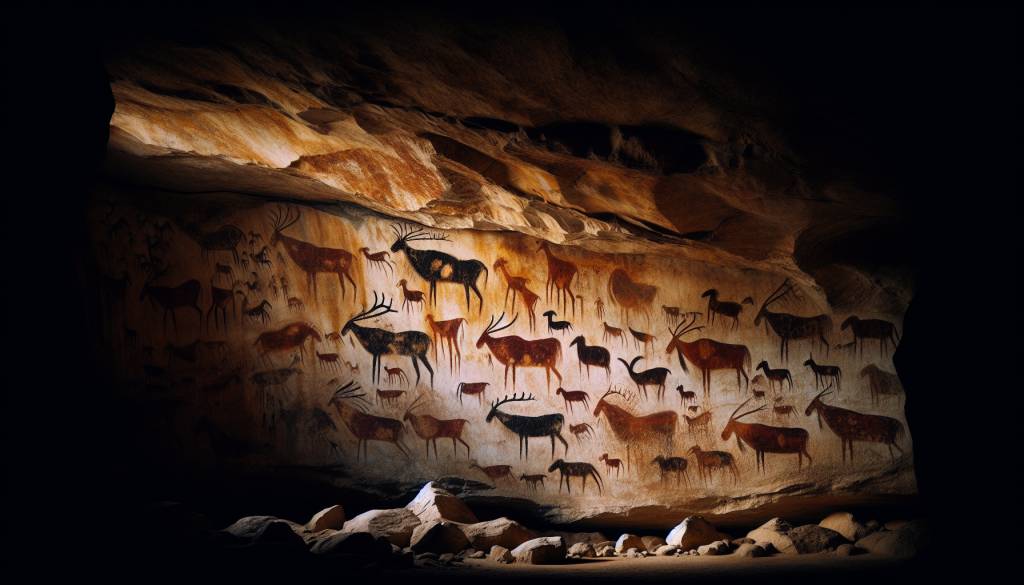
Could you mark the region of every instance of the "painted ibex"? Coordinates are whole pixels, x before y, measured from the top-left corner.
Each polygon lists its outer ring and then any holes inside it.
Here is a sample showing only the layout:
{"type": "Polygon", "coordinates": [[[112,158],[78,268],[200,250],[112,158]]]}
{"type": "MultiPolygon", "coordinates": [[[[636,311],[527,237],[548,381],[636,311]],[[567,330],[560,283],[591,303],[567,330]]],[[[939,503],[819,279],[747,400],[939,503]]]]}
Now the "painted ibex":
{"type": "Polygon", "coordinates": [[[722,441],[728,441],[735,433],[738,447],[742,453],[745,444],[749,446],[755,451],[757,470],[765,471],[765,453],[794,453],[798,455],[798,468],[802,467],[802,460],[805,455],[811,464],[812,459],[807,450],[809,434],[805,429],[798,428],[775,427],[757,423],[742,423],[738,419],[765,409],[765,405],[738,415],[736,414],[753,398],[748,398],[733,411],[721,435],[722,441]]]}
{"type": "Polygon", "coordinates": [[[519,437],[520,458],[524,457],[524,442],[525,444],[525,455],[528,459],[529,438],[534,437],[550,437],[552,448],[552,458],[555,453],[555,439],[557,438],[563,445],[567,455],[568,445],[561,433],[564,422],[564,416],[560,413],[537,416],[529,416],[509,414],[497,409],[503,405],[511,402],[534,401],[533,395],[526,397],[522,394],[517,398],[514,394],[511,398],[507,396],[499,401],[495,401],[485,419],[489,424],[495,417],[507,428],[519,437]]]}
{"type": "Polygon", "coordinates": [[[515,316],[507,325],[500,325],[505,316],[503,312],[496,322],[492,316],[487,328],[483,331],[475,346],[480,350],[485,344],[496,359],[505,366],[505,384],[507,388],[509,368],[512,370],[513,392],[516,385],[516,368],[521,367],[541,367],[545,369],[548,390],[550,390],[550,374],[554,373],[560,384],[563,379],[555,364],[561,359],[561,344],[556,338],[526,340],[518,336],[493,337],[492,334],[502,331],[512,326],[519,316],[515,316]]]}
{"type": "Polygon", "coordinates": [[[656,395],[659,402],[663,399],[667,377],[670,373],[670,369],[662,367],[657,367],[637,372],[633,368],[636,363],[644,357],[642,356],[637,356],[630,362],[626,362],[623,358],[618,358],[627,369],[630,377],[637,386],[638,392],[642,390],[645,400],[647,399],[647,394],[646,390],[647,386],[655,386],[657,391],[656,395]]]}

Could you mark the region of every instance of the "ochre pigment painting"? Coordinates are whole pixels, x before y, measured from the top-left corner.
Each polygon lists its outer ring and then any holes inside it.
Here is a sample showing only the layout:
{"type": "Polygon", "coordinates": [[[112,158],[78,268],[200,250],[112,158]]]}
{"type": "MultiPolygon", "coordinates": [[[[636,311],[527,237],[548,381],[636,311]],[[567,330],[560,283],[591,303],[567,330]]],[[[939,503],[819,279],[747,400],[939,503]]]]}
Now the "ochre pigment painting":
{"type": "Polygon", "coordinates": [[[818,289],[777,273],[704,262],[670,254],[606,254],[507,231],[437,229],[350,206],[229,198],[194,208],[159,197],[127,199],[110,190],[96,194],[90,219],[97,262],[101,269],[104,339],[127,397],[157,413],[162,434],[191,465],[232,469],[290,466],[320,471],[341,487],[459,477],[489,485],[492,497],[529,498],[563,521],[650,505],[719,513],[803,494],[913,494],[912,438],[904,418],[904,398],[891,358],[900,339],[902,314],[836,314],[818,289]]]}

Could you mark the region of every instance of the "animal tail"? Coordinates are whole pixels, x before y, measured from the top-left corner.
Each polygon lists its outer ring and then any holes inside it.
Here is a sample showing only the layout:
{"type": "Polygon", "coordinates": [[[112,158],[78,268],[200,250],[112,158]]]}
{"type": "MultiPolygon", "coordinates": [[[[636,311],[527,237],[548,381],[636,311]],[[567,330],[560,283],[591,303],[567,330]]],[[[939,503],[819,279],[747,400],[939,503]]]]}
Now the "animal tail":
{"type": "Polygon", "coordinates": [[[592,467],[591,470],[592,473],[599,486],[599,489],[603,489],[603,481],[597,469],[592,467]]]}
{"type": "Polygon", "coordinates": [[[751,354],[748,348],[744,348],[744,368],[749,369],[752,363],[751,354]]]}
{"type": "Polygon", "coordinates": [[[481,265],[484,271],[485,277],[485,287],[487,286],[489,278],[489,271],[486,265],[482,262],[480,262],[481,265]]]}

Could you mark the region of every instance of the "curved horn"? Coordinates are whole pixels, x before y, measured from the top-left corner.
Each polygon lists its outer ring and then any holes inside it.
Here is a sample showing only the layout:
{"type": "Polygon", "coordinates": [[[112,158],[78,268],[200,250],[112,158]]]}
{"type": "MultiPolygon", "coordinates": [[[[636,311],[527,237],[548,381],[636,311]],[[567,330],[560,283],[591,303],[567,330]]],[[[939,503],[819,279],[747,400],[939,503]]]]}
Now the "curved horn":
{"type": "Polygon", "coordinates": [[[738,406],[732,413],[729,418],[730,420],[734,420],[736,413],[740,410],[748,403],[754,398],[752,397],[750,398],[749,398],[738,406]]]}

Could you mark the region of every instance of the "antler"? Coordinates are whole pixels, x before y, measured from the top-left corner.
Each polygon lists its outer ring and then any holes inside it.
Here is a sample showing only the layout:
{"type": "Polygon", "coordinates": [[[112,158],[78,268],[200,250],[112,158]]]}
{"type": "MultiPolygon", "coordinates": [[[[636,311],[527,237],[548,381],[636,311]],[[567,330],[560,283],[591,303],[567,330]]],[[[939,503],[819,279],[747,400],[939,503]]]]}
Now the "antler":
{"type": "Polygon", "coordinates": [[[407,224],[403,224],[400,228],[396,228],[394,224],[391,227],[392,231],[395,233],[399,240],[407,242],[411,241],[432,240],[450,241],[446,235],[435,232],[427,232],[423,227],[413,227],[407,224]]]}
{"type": "Polygon", "coordinates": [[[690,312],[685,314],[679,324],[674,329],[669,327],[669,332],[673,338],[678,338],[685,334],[690,332],[702,330],[705,326],[695,326],[697,318],[701,313],[697,312],[690,312]]]}
{"type": "Polygon", "coordinates": [[[792,282],[789,278],[786,278],[782,284],[765,299],[761,306],[762,310],[770,304],[783,299],[794,290],[794,286],[792,282]]]}
{"type": "Polygon", "coordinates": [[[366,395],[364,394],[353,394],[361,389],[359,385],[353,386],[356,381],[350,381],[344,385],[339,387],[332,396],[331,402],[337,399],[359,398],[366,395]]]}
{"type": "Polygon", "coordinates": [[[275,232],[280,232],[297,222],[301,214],[296,210],[289,206],[280,206],[269,214],[272,222],[272,226],[275,232]],[[284,211],[284,216],[282,219],[282,208],[284,211]]]}
{"type": "Polygon", "coordinates": [[[504,404],[511,402],[522,401],[530,401],[535,399],[531,394],[528,398],[523,392],[518,398],[514,393],[510,399],[507,395],[501,400],[492,403],[492,409],[496,409],[504,404]]]}
{"type": "Polygon", "coordinates": [[[350,321],[358,321],[378,317],[389,312],[398,312],[391,308],[391,301],[387,301],[387,297],[382,293],[379,302],[378,299],[377,292],[374,290],[374,303],[371,308],[360,312],[350,319],[350,321]]]}
{"type": "Polygon", "coordinates": [[[483,334],[488,335],[502,331],[512,326],[516,321],[519,314],[515,314],[512,320],[507,325],[499,326],[505,317],[504,311],[495,323],[493,316],[493,314],[488,326],[483,334]]]}
{"type": "Polygon", "coordinates": [[[420,401],[424,398],[424,394],[419,394],[409,406],[405,412],[405,415],[407,415],[420,405],[420,401]]]}
{"type": "Polygon", "coordinates": [[[625,393],[619,389],[614,389],[610,386],[608,391],[605,392],[602,396],[600,400],[602,400],[606,397],[610,395],[617,395],[621,396],[625,400],[629,401],[629,397],[625,393]]]}

